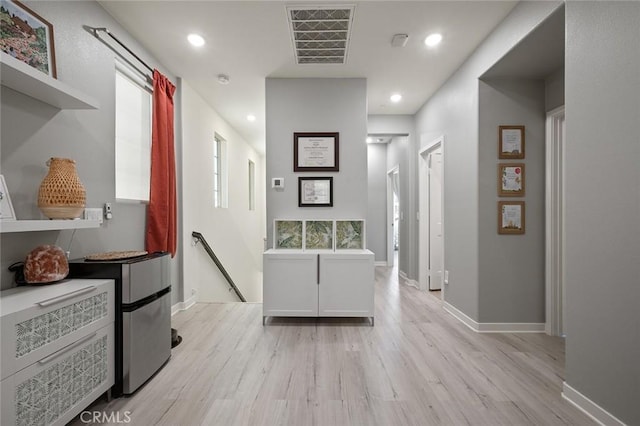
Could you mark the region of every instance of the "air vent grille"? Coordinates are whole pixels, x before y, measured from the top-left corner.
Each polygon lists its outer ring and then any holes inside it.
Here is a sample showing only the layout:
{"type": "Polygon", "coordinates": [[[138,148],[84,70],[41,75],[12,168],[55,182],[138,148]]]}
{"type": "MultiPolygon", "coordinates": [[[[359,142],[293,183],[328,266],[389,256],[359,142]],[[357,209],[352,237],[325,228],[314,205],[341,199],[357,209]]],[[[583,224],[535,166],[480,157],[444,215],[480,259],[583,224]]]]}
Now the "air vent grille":
{"type": "Polygon", "coordinates": [[[344,64],[346,60],[355,5],[342,5],[340,6],[309,6],[301,7],[291,6],[287,7],[287,11],[297,64],[344,64]]]}

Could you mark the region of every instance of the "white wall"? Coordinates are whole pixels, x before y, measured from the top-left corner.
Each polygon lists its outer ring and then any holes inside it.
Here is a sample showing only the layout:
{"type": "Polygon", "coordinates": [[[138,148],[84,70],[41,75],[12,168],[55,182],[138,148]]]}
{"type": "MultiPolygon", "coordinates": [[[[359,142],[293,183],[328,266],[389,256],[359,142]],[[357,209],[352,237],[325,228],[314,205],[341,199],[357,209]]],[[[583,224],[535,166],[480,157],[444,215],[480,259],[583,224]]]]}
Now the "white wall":
{"type": "Polygon", "coordinates": [[[478,152],[479,230],[479,322],[498,323],[544,323],[545,317],[545,173],[545,80],[531,80],[519,78],[502,78],[479,82],[479,148],[478,152]],[[499,201],[525,201],[526,230],[524,235],[498,235],[497,230],[497,203],[499,201]],[[498,160],[497,128],[501,125],[525,125],[525,158],[521,160],[498,160]],[[497,193],[498,187],[498,163],[525,163],[525,197],[499,197],[497,193]]]}
{"type": "Polygon", "coordinates": [[[446,296],[447,301],[475,320],[479,320],[479,252],[480,248],[479,231],[479,168],[478,103],[479,77],[558,7],[563,3],[557,2],[522,2],[507,16],[458,70],[416,114],[416,133],[420,135],[420,147],[443,134],[445,138],[444,190],[445,240],[446,253],[445,267],[450,273],[446,296]]]}
{"type": "Polygon", "coordinates": [[[184,290],[185,300],[193,296],[193,290],[198,291],[198,301],[239,301],[234,293],[229,291],[224,278],[202,247],[192,245],[191,231],[201,232],[248,301],[262,301],[262,262],[263,240],[265,233],[264,210],[264,161],[236,131],[183,80],[181,84],[182,94],[183,181],[182,186],[183,206],[184,290]],[[215,208],[213,202],[213,140],[216,133],[226,140],[228,160],[228,208],[215,208]],[[253,160],[256,166],[256,209],[250,212],[248,201],[248,160],[253,160]]]}
{"type": "Polygon", "coordinates": [[[366,230],[366,236],[367,248],[375,253],[375,262],[386,262],[387,258],[387,237],[386,233],[387,219],[387,182],[386,178],[387,154],[387,144],[372,143],[367,145],[368,175],[368,200],[366,230]]]}
{"type": "Polygon", "coordinates": [[[640,48],[640,2],[592,2],[568,1],[566,8],[567,39],[566,70],[566,263],[566,380],[568,384],[628,425],[640,424],[640,203],[640,48]]]}
{"type": "Polygon", "coordinates": [[[366,79],[281,79],[267,78],[266,84],[266,177],[268,185],[266,198],[267,208],[267,230],[269,247],[273,247],[273,219],[355,219],[367,217],[367,149],[366,79]],[[340,172],[293,172],[293,132],[339,132],[340,172]],[[298,177],[333,176],[333,207],[298,207],[298,177]],[[270,188],[271,179],[276,177],[285,178],[285,188],[281,192],[270,188]]]}
{"type": "MultiPolygon", "coordinates": [[[[73,238],[73,231],[1,234],[1,280],[3,289],[11,287],[13,278],[5,269],[10,263],[23,260],[28,252],[40,244],[57,244],[70,251],[74,259],[91,253],[118,250],[144,250],[144,237],[146,204],[115,202],[115,53],[84,29],[83,25],[107,27],[149,64],[158,68],[175,83],[177,79],[120,27],[97,2],[29,2],[29,7],[52,23],[54,27],[58,79],[96,99],[101,107],[96,110],[60,110],[2,86],[1,105],[1,143],[2,157],[0,167],[9,187],[18,219],[40,219],[40,213],[37,207],[38,188],[48,169],[45,163],[50,157],[67,157],[76,160],[78,173],[87,191],[87,207],[101,208],[106,201],[112,203],[114,217],[98,229],[78,230],[73,238]]],[[[179,260],[182,248],[179,243],[178,253],[171,263],[173,291],[171,300],[176,301],[179,296],[179,260]]],[[[176,134],[176,150],[180,145],[179,135],[176,134]]],[[[177,176],[181,172],[177,164],[177,176]]]]}

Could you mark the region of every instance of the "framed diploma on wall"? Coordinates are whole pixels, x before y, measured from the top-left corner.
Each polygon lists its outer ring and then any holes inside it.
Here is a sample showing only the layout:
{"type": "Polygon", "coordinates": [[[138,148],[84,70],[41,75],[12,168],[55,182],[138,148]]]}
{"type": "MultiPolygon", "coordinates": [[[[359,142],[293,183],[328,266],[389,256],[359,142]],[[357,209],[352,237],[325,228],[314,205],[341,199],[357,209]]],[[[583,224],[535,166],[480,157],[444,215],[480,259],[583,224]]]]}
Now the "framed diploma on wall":
{"type": "Polygon", "coordinates": [[[298,191],[299,207],[333,207],[333,177],[298,177],[298,191]]]}
{"type": "Polygon", "coordinates": [[[298,172],[335,171],[339,171],[339,132],[333,132],[316,133],[306,132],[296,132],[294,135],[294,171],[298,172]]]}
{"type": "Polygon", "coordinates": [[[498,234],[525,234],[525,201],[498,201],[498,234]]]}
{"type": "Polygon", "coordinates": [[[499,126],[499,136],[498,140],[499,144],[499,159],[525,159],[525,126],[520,125],[514,126],[506,126],[499,126]]]}

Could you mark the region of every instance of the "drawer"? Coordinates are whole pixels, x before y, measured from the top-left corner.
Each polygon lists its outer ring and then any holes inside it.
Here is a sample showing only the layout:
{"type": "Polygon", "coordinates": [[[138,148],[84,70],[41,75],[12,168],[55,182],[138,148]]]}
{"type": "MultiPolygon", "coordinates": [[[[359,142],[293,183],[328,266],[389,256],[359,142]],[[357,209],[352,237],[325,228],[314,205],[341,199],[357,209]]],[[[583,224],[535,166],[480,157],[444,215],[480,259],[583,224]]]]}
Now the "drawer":
{"type": "Polygon", "coordinates": [[[2,407],[1,422],[3,426],[64,425],[111,387],[114,382],[114,333],[112,323],[57,351],[9,377],[1,381],[2,399],[2,407]]]}
{"type": "Polygon", "coordinates": [[[3,343],[1,350],[1,380],[43,358],[114,321],[114,287],[113,280],[73,280],[66,283],[58,284],[56,288],[22,288],[12,291],[7,297],[3,291],[3,308],[11,301],[24,304],[23,308],[3,315],[0,325],[3,343]]]}

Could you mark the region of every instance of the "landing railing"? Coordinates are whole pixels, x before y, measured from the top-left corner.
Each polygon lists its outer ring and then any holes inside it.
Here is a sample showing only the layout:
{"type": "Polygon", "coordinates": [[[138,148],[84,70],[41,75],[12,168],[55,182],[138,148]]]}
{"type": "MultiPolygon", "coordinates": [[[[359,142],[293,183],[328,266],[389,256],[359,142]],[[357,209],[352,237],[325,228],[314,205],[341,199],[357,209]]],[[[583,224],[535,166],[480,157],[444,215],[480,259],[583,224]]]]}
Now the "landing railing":
{"type": "Polygon", "coordinates": [[[211,248],[202,234],[193,230],[192,235],[196,242],[196,245],[199,241],[207,253],[212,260],[216,265],[220,271],[227,281],[230,287],[229,291],[233,290],[242,302],[246,302],[247,301],[234,282],[220,261],[211,248]]]}

